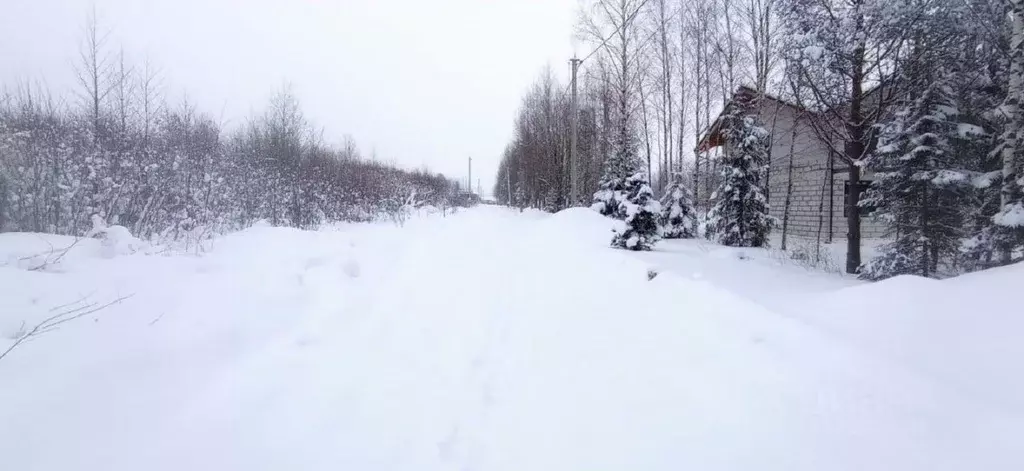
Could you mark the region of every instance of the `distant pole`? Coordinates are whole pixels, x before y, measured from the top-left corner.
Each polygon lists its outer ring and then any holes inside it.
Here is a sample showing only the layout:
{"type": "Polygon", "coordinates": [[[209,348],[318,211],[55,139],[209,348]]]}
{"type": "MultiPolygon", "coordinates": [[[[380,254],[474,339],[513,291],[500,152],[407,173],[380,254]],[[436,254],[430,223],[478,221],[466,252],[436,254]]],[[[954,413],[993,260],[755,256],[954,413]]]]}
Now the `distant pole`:
{"type": "Polygon", "coordinates": [[[470,156],[468,159],[468,172],[467,189],[469,193],[472,193],[473,188],[472,187],[472,159],[470,156]]]}
{"type": "Polygon", "coordinates": [[[571,69],[571,114],[570,118],[571,122],[570,147],[570,205],[575,206],[579,202],[577,148],[578,134],[578,109],[577,86],[577,74],[579,65],[582,61],[575,57],[570,59],[571,69]]]}
{"type": "Polygon", "coordinates": [[[479,177],[478,180],[477,193],[482,196],[482,185],[481,180],[479,177]]]}

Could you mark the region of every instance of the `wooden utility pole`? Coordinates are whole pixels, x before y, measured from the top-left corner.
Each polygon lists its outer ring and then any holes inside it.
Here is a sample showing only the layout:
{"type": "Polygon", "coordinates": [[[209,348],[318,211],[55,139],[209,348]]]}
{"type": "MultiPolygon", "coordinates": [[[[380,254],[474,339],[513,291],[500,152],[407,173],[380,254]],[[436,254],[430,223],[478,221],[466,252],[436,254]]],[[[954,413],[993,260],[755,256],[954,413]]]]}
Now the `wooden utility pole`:
{"type": "Polygon", "coordinates": [[[472,159],[470,156],[468,159],[468,172],[467,189],[469,193],[473,193],[472,182],[472,159]]]}
{"type": "Polygon", "coordinates": [[[577,85],[577,75],[579,64],[583,61],[575,57],[570,59],[571,69],[571,113],[570,120],[571,124],[570,143],[570,206],[575,206],[579,202],[577,145],[578,139],[578,108],[577,85]]]}

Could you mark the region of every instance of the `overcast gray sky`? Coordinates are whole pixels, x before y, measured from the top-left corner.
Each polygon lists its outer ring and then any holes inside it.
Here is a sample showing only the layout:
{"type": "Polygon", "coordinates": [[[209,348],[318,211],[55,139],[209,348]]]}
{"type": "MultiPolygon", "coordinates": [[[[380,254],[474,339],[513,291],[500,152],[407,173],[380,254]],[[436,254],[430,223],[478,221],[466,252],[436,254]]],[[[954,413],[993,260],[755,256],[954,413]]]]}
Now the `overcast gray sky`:
{"type": "Polygon", "coordinates": [[[562,78],[574,47],[572,33],[578,5],[576,0],[95,0],[4,0],[0,22],[0,83],[9,85],[20,79],[44,80],[55,92],[74,85],[73,68],[82,27],[92,4],[96,4],[102,26],[112,31],[111,44],[139,61],[147,56],[162,69],[168,97],[179,101],[185,92],[192,101],[230,126],[261,110],[271,93],[290,81],[310,121],[323,128],[329,141],[338,143],[347,133],[355,138],[365,155],[375,150],[378,158],[408,168],[428,165],[433,171],[465,179],[467,157],[474,157],[474,180],[480,177],[488,194],[501,153],[511,134],[513,118],[523,92],[548,64],[562,78]]]}

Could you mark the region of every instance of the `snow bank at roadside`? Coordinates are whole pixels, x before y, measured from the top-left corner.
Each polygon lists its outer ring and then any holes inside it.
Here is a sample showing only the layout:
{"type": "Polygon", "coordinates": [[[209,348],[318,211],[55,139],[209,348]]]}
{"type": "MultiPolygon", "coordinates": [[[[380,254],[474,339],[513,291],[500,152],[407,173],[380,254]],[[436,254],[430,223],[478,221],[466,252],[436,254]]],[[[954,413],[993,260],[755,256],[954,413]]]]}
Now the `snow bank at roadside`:
{"type": "MultiPolygon", "coordinates": [[[[591,253],[591,257],[619,255],[620,261],[609,261],[639,277],[647,268],[693,280],[703,280],[769,308],[772,319],[791,317],[813,326],[838,342],[933,379],[977,401],[1001,404],[1024,415],[1024,344],[1024,316],[1020,315],[1019,291],[1024,287],[1024,264],[985,271],[942,281],[906,276],[875,283],[863,283],[844,276],[771,263],[764,250],[722,247],[698,240],[662,241],[653,252],[635,254],[607,249],[606,254],[591,253]],[[637,265],[620,260],[626,256],[647,264],[637,265]]],[[[589,247],[607,247],[610,232],[617,222],[588,209],[575,208],[552,215],[540,224],[541,233],[553,237],[561,235],[589,247]]]]}
{"type": "Polygon", "coordinates": [[[902,276],[879,282],[856,286],[809,298],[803,308],[793,310],[795,315],[871,353],[891,359],[944,382],[965,394],[1013,408],[1024,416],[1024,341],[1024,318],[1021,314],[1020,291],[1024,285],[1024,263],[939,281],[912,276],[902,276]]]}
{"type": "Polygon", "coordinates": [[[133,254],[149,249],[150,245],[134,237],[127,228],[117,225],[109,226],[103,225],[95,228],[82,237],[67,236],[41,233],[0,233],[0,266],[10,267],[34,271],[57,272],[66,271],[70,265],[97,258],[111,258],[133,254]]]}
{"type": "Polygon", "coordinates": [[[102,251],[101,241],[96,239],[36,233],[0,233],[0,266],[10,267],[28,270],[62,271],[65,267],[78,261],[99,257],[102,251]]]}
{"type": "Polygon", "coordinates": [[[543,232],[551,237],[590,247],[598,246],[603,247],[608,247],[613,236],[613,230],[624,224],[620,221],[606,217],[588,208],[569,208],[553,214],[542,220],[537,230],[543,232]]]}

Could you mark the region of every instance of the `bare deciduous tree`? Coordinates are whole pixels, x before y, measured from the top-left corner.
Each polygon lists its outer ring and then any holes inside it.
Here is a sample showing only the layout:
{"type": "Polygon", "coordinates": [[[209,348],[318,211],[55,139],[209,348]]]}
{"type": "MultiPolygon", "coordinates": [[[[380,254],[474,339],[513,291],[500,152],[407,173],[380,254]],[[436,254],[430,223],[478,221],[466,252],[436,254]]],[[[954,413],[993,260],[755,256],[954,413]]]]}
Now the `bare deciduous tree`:
{"type": "Polygon", "coordinates": [[[94,5],[87,18],[83,33],[83,37],[79,47],[79,61],[76,67],[77,78],[81,87],[80,96],[91,117],[94,135],[99,135],[102,127],[102,108],[112,90],[111,79],[113,63],[107,47],[110,32],[101,29],[95,5],[94,5]]]}

